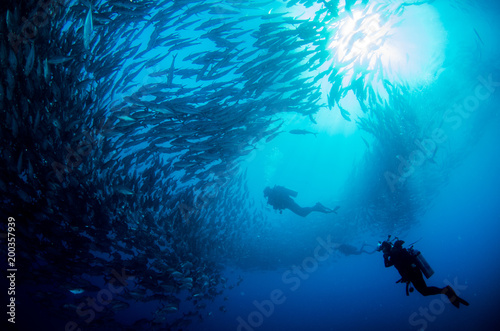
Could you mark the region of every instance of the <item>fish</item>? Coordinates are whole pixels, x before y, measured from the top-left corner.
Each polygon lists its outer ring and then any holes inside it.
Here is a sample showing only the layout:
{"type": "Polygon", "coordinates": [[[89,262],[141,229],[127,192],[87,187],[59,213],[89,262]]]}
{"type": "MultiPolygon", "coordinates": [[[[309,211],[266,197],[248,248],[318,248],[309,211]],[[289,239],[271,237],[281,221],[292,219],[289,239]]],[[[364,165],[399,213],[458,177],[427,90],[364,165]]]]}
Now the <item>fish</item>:
{"type": "Polygon", "coordinates": [[[167,312],[174,312],[178,310],[178,308],[174,305],[169,305],[167,306],[163,309],[167,312]]]}
{"type": "Polygon", "coordinates": [[[340,112],[343,118],[347,121],[351,121],[350,117],[350,113],[339,105],[338,105],[340,112]]]}
{"type": "Polygon", "coordinates": [[[314,135],[316,138],[318,133],[313,132],[305,130],[297,129],[293,130],[290,130],[289,133],[296,135],[314,135]]]}
{"type": "Polygon", "coordinates": [[[361,137],[361,138],[368,149],[369,147],[370,149],[370,145],[369,144],[365,138],[361,137]]]}
{"type": "Polygon", "coordinates": [[[175,54],[172,59],[172,62],[170,68],[168,72],[168,76],[167,83],[168,85],[172,86],[173,82],[174,75],[174,71],[175,67],[174,68],[175,59],[177,55],[178,54],[175,54]]]}
{"type": "MultiPolygon", "coordinates": [[[[158,307],[154,314],[138,321],[144,328],[185,329],[183,324],[207,315],[200,310],[224,297],[244,280],[225,278],[221,265],[234,261],[250,268],[269,267],[272,261],[278,269],[292,264],[290,259],[263,261],[259,250],[267,245],[269,225],[264,206],[254,200],[244,165],[253,159],[257,146],[270,142],[283,133],[318,136],[316,132],[301,130],[284,130],[284,115],[296,114],[315,124],[317,113],[325,107],[319,82],[332,82],[328,103],[333,108],[347,92],[342,71],[333,65],[316,76],[323,63],[330,61],[325,14],[319,14],[311,20],[301,20],[291,17],[285,12],[269,12],[272,1],[250,5],[240,0],[222,4],[216,1],[131,1],[116,0],[93,7],[86,1],[63,6],[57,1],[51,4],[51,12],[58,13],[57,20],[49,15],[50,24],[38,28],[36,40],[27,42],[16,54],[4,38],[0,43],[0,64],[6,73],[0,88],[1,115],[3,140],[13,142],[1,147],[3,160],[0,188],[4,194],[5,214],[31,221],[18,223],[23,238],[29,238],[17,256],[24,266],[50,265],[54,268],[34,268],[30,274],[18,274],[26,284],[33,276],[44,287],[36,297],[44,316],[52,316],[47,307],[60,307],[65,320],[79,322],[84,321],[76,310],[83,302],[77,298],[82,294],[107,300],[104,289],[116,290],[108,305],[92,323],[96,329],[123,329],[113,315],[116,311],[131,308],[150,302],[158,307]],[[249,233],[254,244],[248,245],[249,233]]],[[[7,12],[9,32],[20,31],[20,5],[12,5],[7,12]]],[[[367,89],[361,79],[351,86],[363,96],[367,89]]],[[[37,11],[27,2],[23,11],[27,15],[37,11]]],[[[368,122],[368,129],[381,129],[368,122]]],[[[295,249],[304,250],[300,243],[295,249]]]]}
{"type": "Polygon", "coordinates": [[[317,124],[316,120],[315,119],[312,114],[309,114],[309,118],[310,120],[313,124],[317,124]]]}
{"type": "Polygon", "coordinates": [[[274,139],[280,134],[284,132],[285,131],[280,131],[275,133],[274,133],[266,138],[266,143],[268,143],[274,139]]]}
{"type": "Polygon", "coordinates": [[[14,18],[14,14],[8,9],[6,13],[6,21],[7,27],[9,31],[14,31],[15,29],[16,23],[16,19],[14,18]]]}
{"type": "Polygon", "coordinates": [[[26,57],[26,62],[24,70],[25,75],[28,76],[31,72],[33,68],[35,57],[35,44],[31,45],[29,53],[27,59],[26,57]]]}
{"type": "Polygon", "coordinates": [[[84,23],[83,37],[84,43],[84,49],[89,50],[93,32],[93,23],[92,10],[90,6],[84,23]]]}
{"type": "Polygon", "coordinates": [[[73,58],[72,56],[54,56],[49,59],[46,60],[48,64],[60,64],[65,63],[74,59],[73,58]]]}
{"type": "Polygon", "coordinates": [[[122,301],[113,301],[111,307],[115,310],[122,310],[126,309],[130,307],[130,304],[126,302],[122,301]]]}
{"type": "Polygon", "coordinates": [[[474,31],[481,44],[485,45],[484,44],[484,43],[477,30],[474,28],[474,31]]]}
{"type": "MultiPolygon", "coordinates": [[[[169,55],[167,54],[163,55],[158,55],[155,57],[149,60],[144,64],[144,68],[148,68],[152,67],[156,65],[166,58],[169,55]]],[[[140,69],[142,69],[141,67],[140,69]]]]}
{"type": "Polygon", "coordinates": [[[126,187],[122,186],[118,187],[116,189],[117,192],[122,194],[125,195],[133,195],[134,193],[134,191],[126,187]]]}

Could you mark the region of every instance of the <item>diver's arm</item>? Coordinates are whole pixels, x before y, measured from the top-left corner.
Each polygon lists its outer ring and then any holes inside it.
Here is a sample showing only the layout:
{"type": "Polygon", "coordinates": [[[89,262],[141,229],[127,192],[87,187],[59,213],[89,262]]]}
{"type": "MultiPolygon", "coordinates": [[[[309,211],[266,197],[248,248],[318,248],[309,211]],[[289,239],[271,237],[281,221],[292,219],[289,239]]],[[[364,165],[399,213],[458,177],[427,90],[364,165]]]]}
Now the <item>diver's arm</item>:
{"type": "Polygon", "coordinates": [[[384,263],[385,267],[390,267],[394,265],[395,264],[391,261],[390,256],[389,254],[385,254],[383,255],[384,259],[384,263]]]}
{"type": "Polygon", "coordinates": [[[276,185],[275,185],[273,189],[276,194],[280,196],[287,197],[295,197],[297,196],[297,192],[295,192],[289,189],[282,186],[276,185]]]}
{"type": "Polygon", "coordinates": [[[371,252],[368,251],[363,248],[366,246],[370,246],[372,245],[368,245],[364,243],[363,244],[360,249],[360,254],[364,252],[364,253],[369,254],[373,254],[377,252],[377,250],[375,249],[371,252]]]}
{"type": "Polygon", "coordinates": [[[374,250],[370,252],[366,250],[363,249],[362,252],[363,252],[370,255],[376,253],[377,251],[375,248],[374,250]]]}

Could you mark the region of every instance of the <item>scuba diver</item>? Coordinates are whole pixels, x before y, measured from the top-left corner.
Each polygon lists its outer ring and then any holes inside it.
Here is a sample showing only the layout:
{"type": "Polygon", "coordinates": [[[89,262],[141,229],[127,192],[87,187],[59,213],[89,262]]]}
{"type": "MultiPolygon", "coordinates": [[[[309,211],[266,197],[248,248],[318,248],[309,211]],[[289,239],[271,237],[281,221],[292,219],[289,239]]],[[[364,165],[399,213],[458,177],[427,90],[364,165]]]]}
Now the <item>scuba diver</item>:
{"type": "Polygon", "coordinates": [[[364,243],[363,244],[359,250],[354,246],[347,244],[337,244],[336,249],[343,254],[347,256],[350,255],[361,255],[362,253],[371,254],[372,254],[378,251],[377,249],[374,250],[370,252],[365,250],[363,250],[365,246],[371,246],[364,243]]]}
{"type": "Polygon", "coordinates": [[[264,190],[264,195],[267,199],[268,204],[270,204],[276,210],[280,210],[280,214],[282,214],[283,209],[288,209],[300,216],[305,217],[309,214],[314,211],[324,213],[334,213],[338,210],[339,206],[338,206],[333,210],[328,208],[324,206],[320,203],[318,203],[312,207],[302,207],[297,204],[292,198],[296,197],[298,193],[294,191],[281,186],[276,186],[275,184],[274,188],[266,187],[264,190]]]}
{"type": "MultiPolygon", "coordinates": [[[[409,295],[408,289],[411,282],[416,290],[424,296],[442,294],[446,295],[451,303],[458,309],[461,303],[466,306],[470,306],[468,302],[457,296],[453,288],[449,285],[443,288],[431,286],[427,286],[423,277],[422,272],[428,279],[435,273],[418,250],[413,249],[413,245],[408,249],[402,247],[405,241],[399,240],[396,236],[394,244],[390,242],[390,234],[387,240],[379,244],[378,251],[382,251],[383,253],[385,267],[395,266],[402,278],[395,283],[406,283],[406,294],[409,295]]],[[[413,292],[413,288],[410,288],[410,292],[413,292]]]]}

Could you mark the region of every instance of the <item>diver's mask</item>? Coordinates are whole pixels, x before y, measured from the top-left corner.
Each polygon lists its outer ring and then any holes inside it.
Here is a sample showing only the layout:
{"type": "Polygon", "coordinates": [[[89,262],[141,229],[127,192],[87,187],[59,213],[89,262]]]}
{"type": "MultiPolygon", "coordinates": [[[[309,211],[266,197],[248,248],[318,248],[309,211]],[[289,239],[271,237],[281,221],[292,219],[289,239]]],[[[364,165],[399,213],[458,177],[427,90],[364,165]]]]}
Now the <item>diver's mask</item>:
{"type": "Polygon", "coordinates": [[[382,242],[379,241],[377,247],[376,251],[380,252],[382,249],[382,242]]]}
{"type": "Polygon", "coordinates": [[[382,242],[379,242],[377,249],[378,252],[382,251],[384,252],[390,250],[392,248],[392,244],[390,242],[386,241],[382,242]]]}
{"type": "Polygon", "coordinates": [[[380,241],[378,242],[377,251],[383,251],[386,247],[391,248],[392,246],[391,242],[390,244],[391,236],[392,235],[388,235],[388,237],[386,241],[380,242],[380,241]]]}

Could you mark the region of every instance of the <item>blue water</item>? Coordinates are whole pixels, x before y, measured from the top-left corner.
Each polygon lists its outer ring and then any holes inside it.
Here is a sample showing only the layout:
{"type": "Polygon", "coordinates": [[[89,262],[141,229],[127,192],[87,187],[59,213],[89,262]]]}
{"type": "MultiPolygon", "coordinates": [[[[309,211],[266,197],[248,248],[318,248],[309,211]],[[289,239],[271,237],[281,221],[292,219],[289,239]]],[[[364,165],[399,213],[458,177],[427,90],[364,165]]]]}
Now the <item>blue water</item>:
{"type": "MultiPolygon", "coordinates": [[[[394,268],[384,269],[382,255],[368,255],[340,257],[334,255],[307,274],[307,279],[301,281],[296,291],[290,290],[294,284],[285,284],[281,278],[286,270],[274,272],[253,272],[244,274],[245,281],[231,297],[231,303],[226,314],[208,321],[202,328],[213,330],[233,330],[240,325],[236,318],[241,317],[246,321],[253,316],[256,330],[288,329],[293,330],[417,330],[425,326],[427,330],[470,330],[474,329],[495,330],[497,309],[496,297],[500,292],[498,281],[500,268],[496,263],[500,254],[498,250],[498,224],[500,217],[498,210],[500,175],[497,170],[500,163],[500,156],[493,145],[499,140],[498,118],[488,126],[486,133],[458,168],[451,171],[449,183],[441,189],[432,206],[419,221],[419,225],[409,230],[405,237],[409,240],[423,238],[416,244],[436,272],[428,281],[428,285],[442,286],[451,283],[471,305],[457,310],[443,297],[424,297],[415,292],[406,297],[403,285],[394,283],[400,277],[394,268]],[[269,299],[272,291],[281,290],[286,298],[283,303],[274,306],[273,313],[261,319],[251,314],[259,311],[254,301],[260,303],[269,299]],[[421,314],[421,309],[427,309],[429,315],[421,314]],[[413,313],[419,314],[409,321],[413,313]]],[[[313,255],[316,246],[310,245],[310,255],[303,255],[304,260],[313,255]]],[[[303,221],[302,226],[307,227],[310,221],[303,221]]],[[[362,241],[364,236],[358,236],[358,240],[362,241]]]]}

